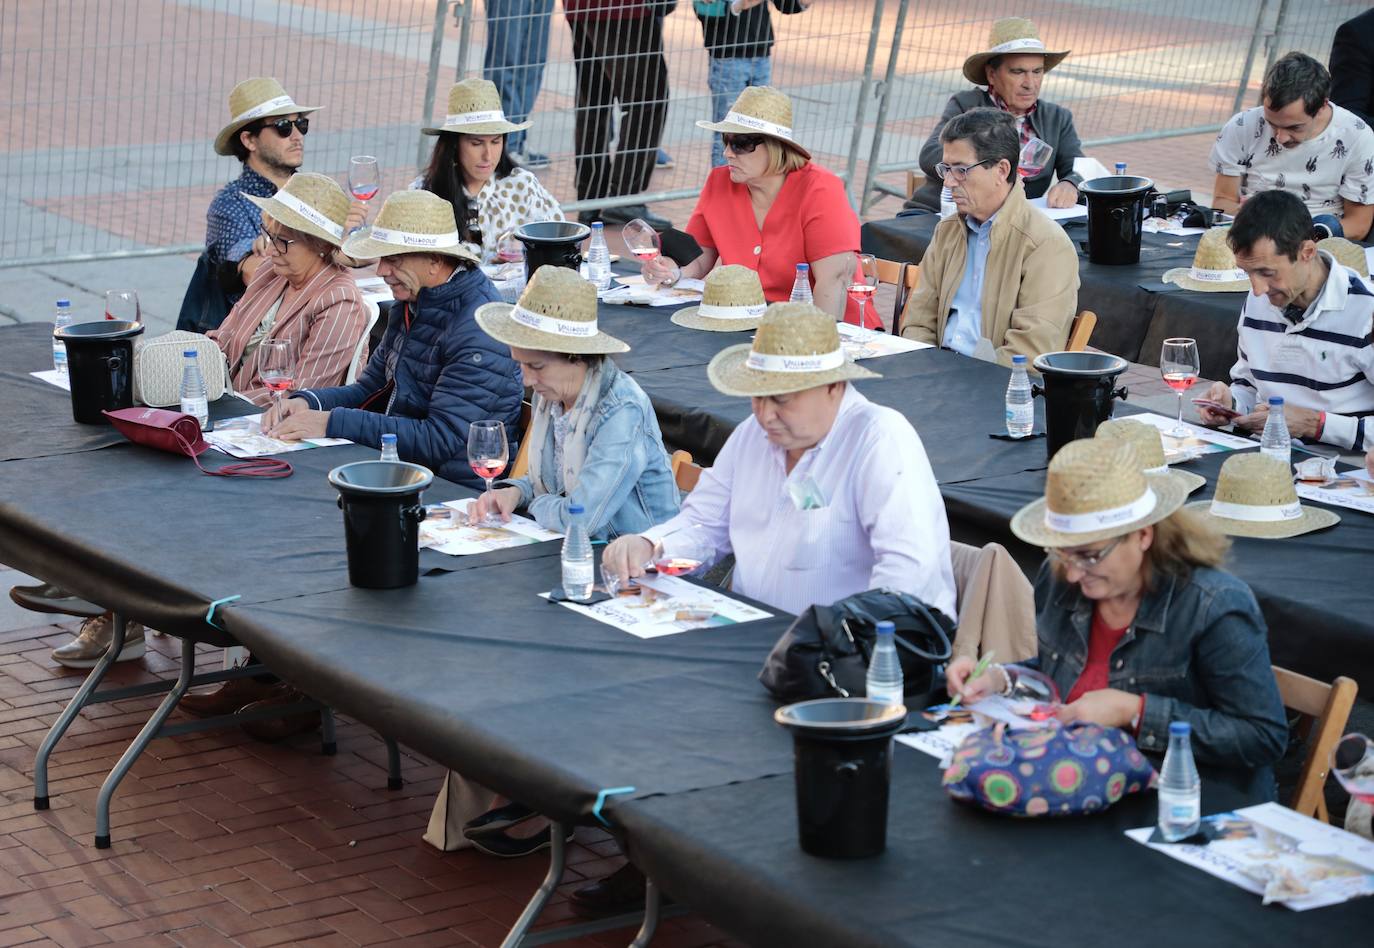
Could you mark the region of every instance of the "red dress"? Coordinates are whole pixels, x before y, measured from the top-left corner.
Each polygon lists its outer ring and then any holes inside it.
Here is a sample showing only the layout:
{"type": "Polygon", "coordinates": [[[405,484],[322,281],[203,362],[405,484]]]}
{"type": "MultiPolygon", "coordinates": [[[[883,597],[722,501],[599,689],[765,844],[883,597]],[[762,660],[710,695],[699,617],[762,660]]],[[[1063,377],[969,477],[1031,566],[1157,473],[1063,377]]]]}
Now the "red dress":
{"type": "MultiPolygon", "coordinates": [[[[728,166],[712,169],[686,229],[703,248],[715,249],[722,265],[742,265],[758,271],[766,299],[770,302],[789,300],[797,263],[811,263],[836,253],[860,251],[860,223],[848,200],[840,178],[811,162],[802,168],[788,174],[764,220],[762,231],[757,225],[747,186],[731,182],[728,166]]],[[[865,324],[871,328],[882,328],[872,303],[867,306],[865,324]]],[[[849,298],[844,321],[858,323],[858,305],[849,298]]]]}

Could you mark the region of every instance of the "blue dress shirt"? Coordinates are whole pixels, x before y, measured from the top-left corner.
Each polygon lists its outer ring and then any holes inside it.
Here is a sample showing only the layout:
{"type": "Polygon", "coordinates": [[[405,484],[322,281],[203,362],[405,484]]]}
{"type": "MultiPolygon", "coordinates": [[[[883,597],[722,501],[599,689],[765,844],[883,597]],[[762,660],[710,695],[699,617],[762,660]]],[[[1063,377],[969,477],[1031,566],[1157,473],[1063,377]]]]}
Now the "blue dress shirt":
{"type": "Polygon", "coordinates": [[[991,229],[996,216],[996,212],[980,224],[965,214],[964,221],[970,232],[963,279],[951,303],[951,309],[941,346],[968,356],[972,355],[982,335],[982,300],[991,229]]]}

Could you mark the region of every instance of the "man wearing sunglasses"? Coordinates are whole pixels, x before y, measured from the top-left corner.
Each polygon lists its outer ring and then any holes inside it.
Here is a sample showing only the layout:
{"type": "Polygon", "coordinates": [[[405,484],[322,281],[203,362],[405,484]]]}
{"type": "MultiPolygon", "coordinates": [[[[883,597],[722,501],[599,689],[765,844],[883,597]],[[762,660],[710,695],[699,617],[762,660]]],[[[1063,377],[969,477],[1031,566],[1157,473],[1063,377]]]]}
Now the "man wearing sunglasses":
{"type": "Polygon", "coordinates": [[[206,249],[199,260],[183,302],[177,328],[202,333],[218,327],[260,266],[270,258],[266,238],[262,232],[260,212],[245,196],[269,198],[304,164],[304,139],[310,127],[309,114],[317,108],[299,106],[275,79],[258,77],[240,82],[229,95],[230,122],[218,133],[214,145],[217,154],[236,157],[241,163],[241,174],[218,191],[208,208],[206,249]]]}

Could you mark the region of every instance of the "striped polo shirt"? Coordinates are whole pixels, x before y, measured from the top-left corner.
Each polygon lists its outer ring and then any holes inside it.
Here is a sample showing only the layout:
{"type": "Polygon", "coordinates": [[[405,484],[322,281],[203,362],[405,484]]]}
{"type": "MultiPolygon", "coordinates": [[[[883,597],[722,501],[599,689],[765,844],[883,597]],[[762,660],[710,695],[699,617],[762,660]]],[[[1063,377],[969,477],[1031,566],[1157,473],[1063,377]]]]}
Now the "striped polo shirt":
{"type": "Polygon", "coordinates": [[[1238,358],[1231,370],[1231,390],[1237,410],[1248,413],[1272,396],[1282,396],[1287,404],[1327,412],[1322,441],[1348,449],[1363,451],[1374,445],[1374,346],[1369,339],[1374,322],[1374,289],[1355,272],[1340,265],[1326,251],[1319,251],[1331,269],[1321,294],[1299,315],[1276,308],[1265,295],[1248,295],[1238,329],[1238,358]]]}

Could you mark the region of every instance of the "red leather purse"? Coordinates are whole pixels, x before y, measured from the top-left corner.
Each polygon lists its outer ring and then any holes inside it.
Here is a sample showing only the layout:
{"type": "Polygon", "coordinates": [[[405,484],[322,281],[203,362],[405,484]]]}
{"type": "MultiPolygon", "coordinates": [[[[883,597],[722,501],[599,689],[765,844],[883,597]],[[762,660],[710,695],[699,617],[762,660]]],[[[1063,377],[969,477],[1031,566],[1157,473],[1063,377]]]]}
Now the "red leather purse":
{"type": "Polygon", "coordinates": [[[211,446],[203,439],[199,422],[191,415],[170,410],[147,407],[132,407],[103,412],[114,428],[132,442],[176,454],[188,455],[203,473],[218,476],[252,476],[278,478],[290,476],[293,472],[292,466],[284,460],[261,458],[226,465],[216,469],[205,469],[197,457],[211,446]]]}

